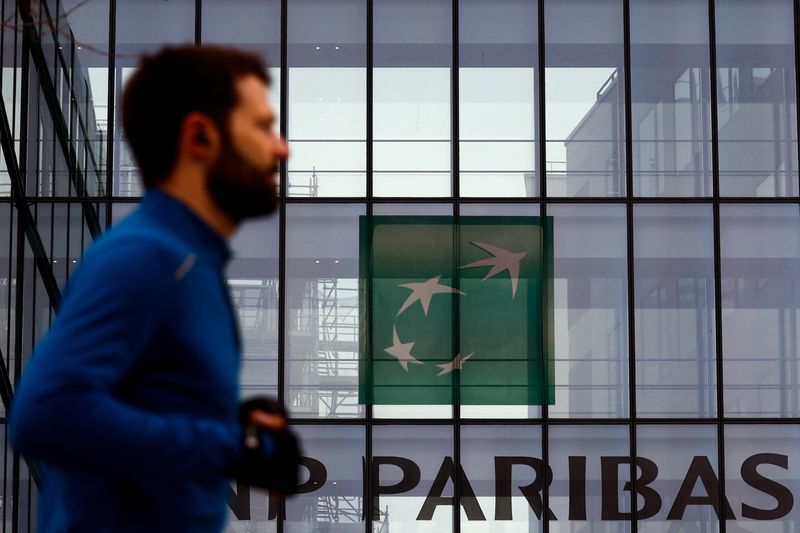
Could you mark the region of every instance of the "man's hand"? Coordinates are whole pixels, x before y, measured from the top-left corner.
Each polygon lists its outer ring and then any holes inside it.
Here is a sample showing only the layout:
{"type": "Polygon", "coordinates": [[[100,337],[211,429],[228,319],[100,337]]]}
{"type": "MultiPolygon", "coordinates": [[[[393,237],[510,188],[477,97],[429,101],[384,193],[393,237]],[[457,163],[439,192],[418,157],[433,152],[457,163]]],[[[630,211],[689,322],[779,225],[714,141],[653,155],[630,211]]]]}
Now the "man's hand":
{"type": "Polygon", "coordinates": [[[271,414],[259,409],[257,409],[250,412],[248,424],[255,427],[272,431],[284,431],[287,427],[287,419],[281,414],[271,414]]]}
{"type": "Polygon", "coordinates": [[[239,420],[244,430],[244,452],[233,468],[233,473],[236,479],[247,484],[264,488],[285,494],[294,494],[297,490],[301,452],[297,437],[288,427],[287,414],[283,406],[274,399],[266,397],[254,397],[242,403],[239,410],[239,420]]]}

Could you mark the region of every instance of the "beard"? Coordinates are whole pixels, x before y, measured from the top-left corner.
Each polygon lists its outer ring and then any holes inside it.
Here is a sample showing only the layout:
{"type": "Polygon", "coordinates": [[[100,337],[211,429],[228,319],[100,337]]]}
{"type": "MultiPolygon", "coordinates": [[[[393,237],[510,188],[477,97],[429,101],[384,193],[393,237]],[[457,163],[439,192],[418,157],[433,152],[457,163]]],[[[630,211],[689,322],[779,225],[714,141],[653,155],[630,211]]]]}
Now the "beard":
{"type": "Polygon", "coordinates": [[[264,168],[257,167],[243,158],[239,151],[234,148],[229,140],[224,138],[218,160],[208,171],[207,188],[216,205],[237,223],[249,218],[262,216],[272,213],[277,207],[278,199],[275,187],[270,185],[273,176],[277,170],[277,164],[264,168]]]}

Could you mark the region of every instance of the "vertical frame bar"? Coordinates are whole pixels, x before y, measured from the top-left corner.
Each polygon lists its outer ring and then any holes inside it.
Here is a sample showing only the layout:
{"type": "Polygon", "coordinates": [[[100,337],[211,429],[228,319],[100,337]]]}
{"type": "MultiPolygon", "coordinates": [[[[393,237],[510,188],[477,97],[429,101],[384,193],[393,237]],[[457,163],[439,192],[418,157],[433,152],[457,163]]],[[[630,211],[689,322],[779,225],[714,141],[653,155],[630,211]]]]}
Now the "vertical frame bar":
{"type": "MultiPolygon", "coordinates": [[[[460,243],[459,217],[460,213],[460,144],[459,121],[460,117],[459,86],[459,0],[452,0],[451,13],[451,46],[452,50],[451,71],[451,185],[453,224],[452,228],[453,248],[453,287],[458,290],[460,286],[457,271],[460,253],[459,247],[460,243]]],[[[453,422],[453,458],[455,471],[453,473],[454,496],[453,503],[453,533],[460,533],[461,529],[460,511],[461,507],[461,437],[460,372],[451,372],[451,392],[453,396],[452,414],[453,422]]],[[[460,314],[459,299],[453,295],[452,345],[454,354],[460,354],[460,314]]]]}
{"type": "Polygon", "coordinates": [[[628,379],[629,393],[629,421],[630,484],[631,488],[630,495],[631,507],[630,511],[631,529],[634,532],[638,530],[637,445],[636,368],[635,323],[635,300],[634,235],[634,209],[632,115],[632,92],[630,0],[623,0],[624,77],[624,125],[625,137],[623,145],[625,149],[626,217],[627,235],[628,339],[629,375],[628,379]]]}
{"type": "MultiPolygon", "coordinates": [[[[366,323],[360,326],[366,328],[368,363],[368,386],[373,387],[372,374],[372,352],[373,343],[371,321],[372,297],[371,283],[372,247],[372,235],[374,182],[373,178],[374,168],[373,150],[374,136],[373,124],[374,114],[374,70],[374,0],[366,0],[366,162],[366,198],[365,213],[367,221],[369,250],[368,265],[367,309],[360,314],[366,318],[366,323]]],[[[364,514],[365,533],[371,533],[376,501],[373,492],[372,460],[373,454],[373,403],[369,400],[365,406],[365,456],[363,478],[364,493],[362,505],[364,514]]]]}
{"type": "Polygon", "coordinates": [[[721,295],[721,253],[720,230],[720,190],[718,120],[717,72],[716,59],[716,37],[715,0],[708,0],[709,58],[709,72],[712,170],[714,253],[715,315],[716,359],[717,412],[716,417],[717,433],[718,473],[719,481],[718,492],[720,513],[718,517],[720,533],[726,533],[726,512],[725,469],[724,417],[724,387],[722,342],[721,295]]]}
{"type": "MultiPolygon", "coordinates": [[[[537,131],[539,159],[538,163],[540,206],[540,215],[545,221],[547,216],[547,188],[546,155],[545,93],[546,87],[545,67],[546,63],[545,46],[545,0],[538,0],[537,9],[537,22],[538,26],[537,37],[537,67],[538,75],[535,79],[537,88],[537,115],[538,127],[537,131]]],[[[541,443],[543,470],[545,479],[542,489],[542,500],[543,504],[542,517],[542,533],[549,533],[549,486],[547,482],[547,474],[550,463],[549,458],[549,406],[547,400],[547,384],[548,371],[546,357],[546,346],[544,346],[545,351],[542,358],[543,399],[541,409],[542,418],[541,423],[541,443]]]]}
{"type": "Polygon", "coordinates": [[[108,82],[107,138],[106,153],[106,189],[105,194],[107,207],[106,210],[106,228],[110,227],[112,223],[112,206],[114,167],[114,156],[116,97],[116,59],[115,55],[116,45],[116,0],[110,0],[109,25],[109,35],[108,82]]]}
{"type": "MultiPolygon", "coordinates": [[[[278,301],[278,396],[280,403],[286,406],[286,388],[285,384],[286,358],[286,262],[286,199],[288,191],[288,170],[287,161],[280,163],[280,174],[279,195],[282,201],[278,205],[279,224],[278,301]]],[[[288,0],[281,0],[280,14],[281,18],[280,53],[280,115],[279,126],[281,138],[288,139],[288,97],[287,93],[288,81],[288,0]]],[[[277,533],[283,533],[285,516],[285,500],[280,497],[278,506],[277,527],[277,533]]]]}

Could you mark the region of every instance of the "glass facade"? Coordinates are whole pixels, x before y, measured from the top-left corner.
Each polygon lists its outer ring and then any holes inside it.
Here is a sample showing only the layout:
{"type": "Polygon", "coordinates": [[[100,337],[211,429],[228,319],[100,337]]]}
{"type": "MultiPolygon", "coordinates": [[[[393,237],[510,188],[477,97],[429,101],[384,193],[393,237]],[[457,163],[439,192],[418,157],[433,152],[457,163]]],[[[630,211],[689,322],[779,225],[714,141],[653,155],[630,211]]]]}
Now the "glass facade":
{"type": "MultiPolygon", "coordinates": [[[[282,203],[275,217],[245,223],[232,241],[234,255],[227,272],[243,338],[242,395],[272,394],[285,400],[305,448],[301,494],[285,502],[240,485],[231,486],[229,531],[436,532],[800,531],[800,451],[800,185],[798,173],[798,0],[50,0],[4,3],[0,36],[0,422],[29,355],[54,316],[61,292],[93,238],[134,209],[143,190],[120,127],[120,93],[141,55],[168,43],[227,43],[260,53],[269,64],[273,83],[270,95],[293,154],[280,174],[282,203]],[[551,359],[554,369],[555,404],[540,406],[384,406],[359,404],[359,340],[368,328],[359,294],[359,218],[381,215],[512,216],[550,217],[553,223],[551,359]]],[[[38,472],[3,442],[2,530],[34,530],[38,472]]]]}

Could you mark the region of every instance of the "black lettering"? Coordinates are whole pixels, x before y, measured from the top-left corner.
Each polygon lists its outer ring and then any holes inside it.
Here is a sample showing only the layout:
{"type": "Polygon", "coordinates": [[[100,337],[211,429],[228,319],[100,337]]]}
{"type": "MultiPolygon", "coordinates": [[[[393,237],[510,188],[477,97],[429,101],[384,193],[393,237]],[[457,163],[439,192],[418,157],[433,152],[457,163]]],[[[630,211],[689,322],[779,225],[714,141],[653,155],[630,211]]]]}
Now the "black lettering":
{"type": "Polygon", "coordinates": [[[409,459],[395,456],[374,456],[372,463],[372,481],[373,509],[373,520],[380,520],[378,501],[380,495],[385,494],[397,494],[410,491],[418,485],[421,478],[420,470],[418,465],[409,459]],[[383,465],[391,465],[400,468],[402,472],[402,477],[400,481],[393,485],[384,486],[380,484],[380,467],[383,465]]]}
{"type": "Polygon", "coordinates": [[[278,518],[278,514],[279,510],[282,506],[283,501],[281,497],[275,493],[269,492],[267,498],[268,496],[268,511],[267,516],[268,520],[275,520],[278,518]]]}
{"type": "Polygon", "coordinates": [[[239,520],[250,520],[251,513],[250,504],[250,487],[237,481],[236,484],[236,492],[230,489],[229,494],[228,504],[236,519],[239,520]]]}
{"type": "Polygon", "coordinates": [[[569,467],[569,520],[586,520],[586,457],[580,456],[572,456],[568,457],[569,467]]]}
{"type": "MultiPolygon", "coordinates": [[[[649,459],[642,457],[637,457],[636,463],[637,467],[637,473],[642,472],[636,479],[636,487],[638,495],[642,496],[644,504],[640,510],[637,506],[637,519],[645,519],[653,517],[660,511],[662,504],[662,499],[658,493],[648,485],[657,479],[658,471],[657,464],[649,459]]],[[[624,486],[624,490],[631,491],[631,484],[629,480],[624,486]]]]}
{"type": "Polygon", "coordinates": [[[760,520],[773,520],[781,518],[789,514],[793,508],[794,498],[790,490],[785,486],[758,473],[757,469],[760,464],[770,464],[788,470],[788,456],[779,454],[763,453],[751,456],[743,462],[741,469],[742,479],[750,486],[773,497],[777,502],[776,507],[768,510],[756,508],[746,504],[742,503],[742,516],[749,519],[760,520]]]}
{"type": "Polygon", "coordinates": [[[619,493],[618,489],[619,477],[619,466],[625,464],[630,464],[630,460],[628,457],[616,456],[601,456],[601,520],[626,520],[630,519],[630,513],[619,512],[619,493]]]}
{"type": "MultiPolygon", "coordinates": [[[[611,456],[609,457],[601,457],[601,492],[602,496],[601,519],[606,520],[625,520],[630,519],[630,513],[623,513],[619,511],[618,479],[619,466],[623,464],[630,465],[630,458],[620,456],[611,456]]],[[[637,506],[637,519],[645,519],[656,515],[661,508],[662,502],[661,498],[657,492],[648,486],[656,479],[658,472],[657,466],[653,461],[639,456],[636,461],[637,473],[636,483],[637,493],[635,500],[638,506],[638,495],[642,496],[645,505],[639,510],[637,506]]],[[[632,483],[628,480],[622,488],[626,491],[632,491],[632,483]]]]}
{"type": "MultiPolygon", "coordinates": [[[[687,506],[692,505],[711,505],[719,519],[720,517],[719,481],[708,458],[704,456],[695,456],[690,466],[679,490],[674,503],[667,516],[667,520],[682,520],[687,506]],[[706,496],[690,496],[699,477],[706,492],[706,496]]],[[[724,519],[735,519],[735,514],[726,499],[725,502],[724,519]]]]}
{"type": "MultiPolygon", "coordinates": [[[[512,466],[517,465],[524,465],[532,468],[535,473],[534,481],[528,485],[518,487],[534,512],[537,518],[541,519],[542,513],[544,507],[540,493],[544,483],[544,466],[541,459],[521,456],[510,456],[506,457],[495,457],[495,520],[512,520],[511,500],[512,488],[512,466]]],[[[552,483],[553,477],[552,471],[548,466],[547,471],[547,481],[548,486],[552,483]]],[[[552,510],[548,509],[548,519],[553,520],[557,519],[552,510]]]]}
{"type": "Polygon", "coordinates": [[[299,484],[297,488],[297,494],[309,493],[320,489],[325,483],[327,479],[327,471],[323,463],[316,459],[308,457],[301,457],[300,461],[300,465],[308,470],[309,474],[309,478],[304,482],[299,484]]]}
{"type": "MultiPolygon", "coordinates": [[[[452,457],[445,457],[443,462],[433,482],[430,490],[417,517],[417,520],[431,520],[437,505],[453,505],[454,497],[442,497],[448,479],[454,482],[455,465],[452,457]]],[[[469,521],[477,520],[481,521],[486,520],[485,516],[480,507],[473,489],[460,465],[458,469],[461,496],[460,501],[469,521]]]]}

